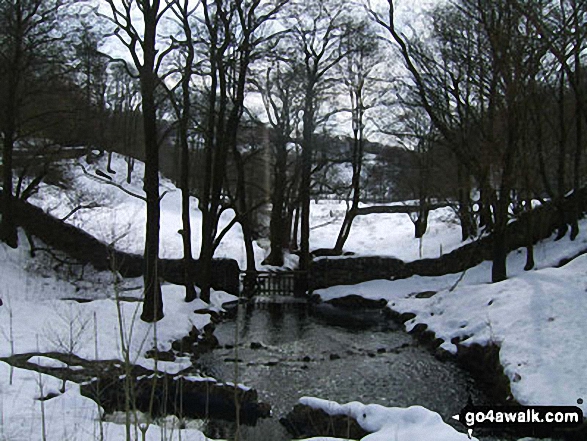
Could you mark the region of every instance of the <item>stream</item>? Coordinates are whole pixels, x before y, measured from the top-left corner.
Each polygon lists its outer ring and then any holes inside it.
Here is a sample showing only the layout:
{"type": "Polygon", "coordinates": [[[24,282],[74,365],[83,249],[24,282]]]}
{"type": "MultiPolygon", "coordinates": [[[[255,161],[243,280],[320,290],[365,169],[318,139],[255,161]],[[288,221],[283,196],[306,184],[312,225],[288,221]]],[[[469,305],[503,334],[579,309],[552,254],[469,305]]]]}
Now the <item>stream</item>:
{"type": "MultiPolygon", "coordinates": [[[[402,407],[421,405],[439,413],[444,420],[462,432],[464,428],[449,418],[460,411],[470,395],[476,405],[491,403],[468,373],[451,361],[439,361],[413,337],[404,331],[398,323],[388,318],[379,310],[340,309],[328,304],[259,304],[241,305],[234,317],[217,325],[215,334],[219,341],[219,348],[201,356],[199,363],[204,372],[224,381],[237,381],[258,390],[259,400],[272,404],[273,418],[261,421],[254,427],[242,427],[239,440],[287,440],[292,439],[277,421],[289,412],[301,396],[313,396],[344,403],[352,401],[402,407]]],[[[228,437],[231,429],[222,423],[212,422],[205,433],[211,437],[228,437]]],[[[478,436],[480,440],[493,441],[517,439],[506,436],[478,436]]]]}

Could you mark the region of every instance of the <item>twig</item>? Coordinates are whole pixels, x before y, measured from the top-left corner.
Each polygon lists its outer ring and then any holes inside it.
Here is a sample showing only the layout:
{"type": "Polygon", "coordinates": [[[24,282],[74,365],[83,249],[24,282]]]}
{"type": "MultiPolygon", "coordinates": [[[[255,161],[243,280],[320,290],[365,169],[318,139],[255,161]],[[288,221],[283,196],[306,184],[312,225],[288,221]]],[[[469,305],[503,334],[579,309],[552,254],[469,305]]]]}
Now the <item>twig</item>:
{"type": "Polygon", "coordinates": [[[467,269],[465,269],[461,274],[454,284],[450,287],[448,291],[451,292],[453,292],[461,281],[462,281],[467,271],[467,269]]]}
{"type": "Polygon", "coordinates": [[[78,211],[82,209],[91,209],[99,207],[99,205],[95,202],[91,202],[90,204],[84,205],[79,205],[69,212],[65,217],[60,220],[64,222],[78,211]]]}

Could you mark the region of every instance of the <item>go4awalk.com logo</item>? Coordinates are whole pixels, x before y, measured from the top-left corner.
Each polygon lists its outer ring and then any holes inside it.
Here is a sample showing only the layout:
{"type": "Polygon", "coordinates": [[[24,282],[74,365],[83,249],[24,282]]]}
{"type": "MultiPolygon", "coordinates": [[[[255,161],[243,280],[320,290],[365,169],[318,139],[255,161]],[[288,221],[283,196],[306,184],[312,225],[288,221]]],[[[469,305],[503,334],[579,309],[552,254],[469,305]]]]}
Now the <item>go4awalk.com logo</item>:
{"type": "Polygon", "coordinates": [[[577,427],[583,424],[583,412],[578,406],[506,406],[502,407],[476,406],[468,404],[453,418],[465,425],[470,439],[475,428],[500,429],[507,428],[526,433],[547,434],[557,429],[567,429],[577,427]]]}

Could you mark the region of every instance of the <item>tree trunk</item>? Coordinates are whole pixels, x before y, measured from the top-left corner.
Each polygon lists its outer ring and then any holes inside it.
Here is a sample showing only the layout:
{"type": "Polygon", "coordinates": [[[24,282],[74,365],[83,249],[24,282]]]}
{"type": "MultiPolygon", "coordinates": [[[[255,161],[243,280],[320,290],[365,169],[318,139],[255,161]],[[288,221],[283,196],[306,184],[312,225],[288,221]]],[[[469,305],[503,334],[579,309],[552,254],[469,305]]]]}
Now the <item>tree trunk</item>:
{"type": "Polygon", "coordinates": [[[182,207],[182,234],[183,251],[185,283],[185,301],[188,302],[195,300],[197,296],[195,288],[190,276],[190,268],[193,261],[191,242],[190,202],[189,177],[189,148],[187,140],[187,136],[182,135],[182,159],[180,180],[182,207]]]}
{"type": "MultiPolygon", "coordinates": [[[[566,148],[567,138],[566,134],[565,103],[565,92],[564,71],[561,71],[561,76],[559,86],[559,128],[560,132],[559,145],[558,167],[557,176],[557,199],[562,203],[566,190],[566,148]]],[[[565,236],[568,230],[568,225],[564,211],[559,208],[560,217],[560,221],[557,235],[555,240],[560,240],[565,236]]]]}
{"type": "Polygon", "coordinates": [[[358,94],[354,104],[357,119],[354,123],[352,161],[353,168],[352,183],[352,201],[350,209],[346,212],[345,217],[335,244],[334,251],[336,254],[341,255],[343,250],[344,245],[350,234],[351,227],[359,207],[360,197],[360,181],[362,168],[363,150],[363,131],[362,129],[363,121],[360,96],[358,94]]]}
{"type": "Polygon", "coordinates": [[[13,179],[13,147],[14,145],[13,136],[8,129],[4,132],[3,153],[3,182],[2,203],[2,216],[0,224],[0,239],[12,248],[18,248],[18,241],[17,228],[14,220],[12,207],[13,189],[12,181],[13,179]]]}
{"type": "Polygon", "coordinates": [[[4,112],[5,126],[3,129],[3,161],[2,165],[3,175],[3,196],[1,201],[2,207],[2,216],[0,224],[0,239],[12,248],[18,248],[18,239],[17,228],[14,220],[12,207],[13,191],[13,155],[15,140],[17,129],[17,121],[19,110],[18,97],[17,97],[20,80],[19,75],[22,53],[22,40],[20,32],[17,32],[14,43],[14,53],[12,62],[12,66],[8,66],[7,73],[7,100],[4,104],[4,112]]]}
{"type": "Polygon", "coordinates": [[[190,92],[191,86],[192,70],[195,54],[192,38],[191,28],[189,24],[188,15],[187,0],[183,12],[183,28],[185,33],[187,53],[185,64],[185,69],[181,80],[182,92],[182,104],[179,125],[179,134],[181,149],[180,181],[182,205],[182,234],[184,266],[185,296],[185,301],[190,302],[196,299],[197,295],[194,285],[190,277],[190,268],[193,261],[191,239],[190,204],[190,155],[188,137],[188,126],[190,122],[191,114],[191,96],[190,92]]]}
{"type": "Polygon", "coordinates": [[[113,152],[111,151],[109,151],[107,163],[107,167],[106,169],[108,173],[112,174],[116,174],[116,171],[112,169],[112,162],[113,152]]]}
{"type": "MultiPolygon", "coordinates": [[[[527,237],[526,256],[526,263],[523,270],[527,271],[531,270],[535,267],[534,252],[534,219],[532,215],[528,215],[528,222],[526,232],[527,237]]],[[[530,196],[525,202],[525,208],[528,213],[532,210],[532,204],[530,196]]]]}
{"type": "Polygon", "coordinates": [[[509,196],[501,192],[496,203],[494,208],[495,214],[495,226],[493,234],[493,250],[492,273],[492,281],[493,283],[502,281],[507,279],[507,241],[506,232],[508,217],[509,196]]]}
{"type": "Polygon", "coordinates": [[[356,209],[350,208],[346,213],[334,247],[333,250],[336,255],[342,255],[344,245],[350,234],[351,227],[353,221],[356,216],[356,209]]]}
{"type": "Polygon", "coordinates": [[[281,266],[284,264],[283,253],[283,245],[287,242],[286,235],[289,231],[285,226],[287,221],[285,214],[285,196],[287,181],[287,141],[284,139],[280,139],[277,146],[276,159],[274,170],[274,176],[273,189],[271,197],[272,207],[270,221],[270,246],[271,248],[269,256],[265,259],[264,263],[270,265],[281,266]]]}
{"type": "Polygon", "coordinates": [[[479,205],[478,209],[479,213],[479,221],[480,227],[484,227],[485,232],[489,232],[493,231],[494,224],[493,217],[491,212],[492,200],[494,192],[489,185],[488,179],[484,177],[480,184],[479,192],[480,190],[479,205]]]}
{"type": "Polygon", "coordinates": [[[299,200],[292,209],[290,217],[292,222],[289,249],[299,251],[299,242],[298,244],[300,211],[299,200]]]}
{"type": "Polygon", "coordinates": [[[310,78],[306,89],[303,121],[302,169],[301,174],[300,190],[299,194],[300,198],[301,214],[300,261],[299,267],[301,271],[308,270],[310,262],[310,251],[309,247],[310,229],[309,216],[310,218],[310,196],[313,149],[314,100],[313,95],[314,82],[310,78]]]}
{"type": "MultiPolygon", "coordinates": [[[[246,274],[244,282],[244,294],[248,296],[252,293],[255,285],[256,275],[256,268],[253,243],[253,238],[251,228],[251,219],[250,212],[247,206],[246,197],[245,172],[243,159],[241,153],[239,152],[236,140],[236,127],[234,127],[234,137],[232,144],[233,157],[237,168],[237,184],[236,195],[237,211],[236,215],[240,218],[239,222],[242,228],[246,257],[246,274]]],[[[231,122],[236,125],[236,120],[231,122]]]]}
{"type": "MultiPolygon", "coordinates": [[[[584,148],[583,143],[582,125],[583,123],[582,112],[583,110],[580,104],[580,100],[584,98],[582,92],[584,87],[583,83],[580,55],[580,39],[576,46],[574,55],[575,61],[575,77],[578,90],[575,97],[575,143],[574,174],[573,179],[574,199],[572,214],[570,239],[575,240],[579,233],[579,229],[578,220],[580,216],[579,201],[577,195],[580,186],[581,172],[582,149],[584,148]]],[[[577,34],[580,28],[577,22],[575,24],[577,34]]],[[[575,19],[577,19],[578,13],[575,13],[575,19]]]]}
{"type": "Polygon", "coordinates": [[[212,229],[210,225],[210,214],[206,215],[203,213],[201,248],[200,250],[199,267],[200,297],[201,300],[207,303],[210,303],[211,279],[211,263],[213,256],[213,237],[210,232],[212,229]]]}
{"type": "Polygon", "coordinates": [[[127,175],[126,180],[127,184],[131,184],[132,180],[132,175],[134,168],[134,163],[135,159],[130,156],[129,155],[126,159],[127,163],[127,175]]]}
{"type": "Polygon", "coordinates": [[[420,203],[418,213],[418,217],[415,222],[415,238],[420,239],[425,235],[427,228],[427,224],[429,212],[428,203],[425,197],[420,199],[420,203]]]}
{"type": "Polygon", "coordinates": [[[458,166],[458,201],[459,205],[458,210],[458,214],[461,225],[462,239],[463,241],[476,236],[477,232],[475,223],[471,213],[470,200],[470,189],[469,174],[464,169],[464,165],[460,164],[458,166]]]}
{"type": "Polygon", "coordinates": [[[145,150],[145,162],[144,185],[147,203],[146,236],[144,254],[145,263],[144,284],[144,300],[141,320],[148,322],[154,322],[163,318],[163,304],[158,269],[160,214],[159,195],[159,153],[155,93],[156,82],[155,63],[156,50],[155,45],[158,8],[145,8],[144,15],[145,19],[144,56],[144,63],[140,76],[142,103],[145,150]]]}

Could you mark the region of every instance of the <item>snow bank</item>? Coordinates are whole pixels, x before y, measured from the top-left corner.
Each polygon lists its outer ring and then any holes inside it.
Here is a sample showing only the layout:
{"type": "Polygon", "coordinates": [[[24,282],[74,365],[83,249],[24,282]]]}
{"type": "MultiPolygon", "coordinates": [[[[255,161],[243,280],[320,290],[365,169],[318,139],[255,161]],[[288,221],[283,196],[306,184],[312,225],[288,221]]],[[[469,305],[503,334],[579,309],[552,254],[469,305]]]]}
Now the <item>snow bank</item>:
{"type": "MultiPolygon", "coordinates": [[[[67,218],[67,222],[86,231],[105,243],[114,243],[119,250],[139,254],[143,254],[146,219],[146,203],[141,199],[130,195],[129,193],[144,197],[143,183],[144,165],[141,161],[135,161],[131,184],[127,184],[126,179],[127,163],[124,156],[113,153],[111,167],[116,173],[107,173],[107,155],[90,164],[83,159],[63,162],[63,172],[71,188],[65,190],[59,187],[43,184],[37,194],[30,198],[30,202],[59,218],[64,218],[79,205],[97,205],[93,208],[80,210],[67,218]],[[111,182],[125,189],[128,193],[104,182],[106,179],[96,176],[97,169],[111,177],[111,182]]],[[[161,177],[161,198],[160,245],[160,258],[179,258],[183,256],[182,237],[178,232],[182,229],[181,210],[181,191],[168,179],[161,177]]],[[[245,268],[246,262],[242,230],[237,223],[225,236],[214,257],[235,258],[241,268],[245,268]]],[[[195,259],[200,255],[202,217],[197,198],[191,197],[192,252],[195,259]]],[[[233,210],[226,210],[220,218],[219,232],[236,216],[233,210]]],[[[256,243],[254,247],[257,261],[263,260],[264,252],[256,243]]]]}
{"type": "MultiPolygon", "coordinates": [[[[0,439],[14,441],[85,441],[89,440],[126,441],[125,426],[108,422],[99,423],[103,410],[95,402],[81,395],[79,385],[66,381],[65,392],[61,393],[62,381],[52,376],[17,368],[12,368],[4,362],[0,362],[0,439]],[[102,430],[103,439],[100,434],[102,430]]],[[[193,429],[180,430],[176,428],[166,428],[156,425],[150,425],[145,438],[150,441],[174,441],[182,439],[193,441],[204,441],[209,440],[200,431],[193,429]]]]}
{"type": "MultiPolygon", "coordinates": [[[[587,333],[585,314],[587,310],[587,255],[583,255],[561,268],[548,268],[522,274],[499,283],[483,285],[460,286],[452,292],[445,290],[428,299],[408,298],[391,300],[389,307],[396,311],[416,314],[415,318],[405,323],[409,331],[422,322],[439,337],[444,340],[442,347],[451,352],[456,352],[456,345],[450,342],[457,338],[464,345],[478,344],[483,345],[495,344],[500,346],[500,361],[510,381],[513,395],[521,404],[544,405],[576,405],[579,398],[587,397],[587,354],[584,350],[584,337],[587,333]]],[[[586,413],[587,406],[584,402],[581,406],[586,413]]]]}
{"type": "MultiPolygon", "coordinates": [[[[324,301],[354,294],[370,299],[386,299],[390,309],[400,313],[411,313],[417,316],[405,324],[409,331],[419,324],[424,324],[445,342],[441,346],[449,352],[456,352],[457,348],[451,341],[459,341],[464,345],[478,344],[483,345],[495,344],[500,346],[500,361],[511,383],[511,390],[516,400],[526,405],[577,405],[577,399],[587,397],[587,354],[582,348],[587,329],[585,314],[587,310],[587,255],[580,256],[562,268],[551,268],[562,259],[572,257],[587,248],[587,220],[581,220],[580,225],[581,234],[573,242],[567,237],[555,242],[552,238],[535,245],[536,270],[527,272],[523,270],[526,255],[522,249],[508,255],[508,281],[490,284],[491,262],[485,262],[465,272],[461,280],[461,274],[451,274],[439,277],[413,277],[396,281],[378,280],[350,286],[338,286],[315,291],[324,301]],[[438,293],[429,298],[417,298],[416,294],[425,291],[438,293]]],[[[578,405],[587,413],[587,404],[578,405]]]]}
{"type": "MultiPolygon", "coordinates": [[[[119,359],[124,361],[124,349],[127,348],[132,362],[149,369],[154,369],[154,360],[145,358],[145,353],[156,346],[159,351],[169,351],[172,342],[186,336],[193,327],[202,330],[211,320],[210,314],[195,314],[195,310],[208,306],[198,299],[186,304],[184,300],[184,288],[176,285],[162,285],[165,318],[156,323],[146,323],[140,320],[142,302],[116,301],[112,299],[104,299],[81,303],[71,300],[43,299],[43,291],[37,292],[36,300],[31,302],[32,292],[27,299],[21,299],[15,289],[8,291],[0,287],[0,296],[5,304],[0,308],[0,356],[5,357],[21,353],[47,353],[51,352],[70,353],[89,360],[119,359]]],[[[174,374],[191,365],[189,358],[180,359],[175,362],[158,362],[158,370],[174,374]]],[[[211,301],[214,310],[221,308],[221,303],[236,298],[222,292],[213,292],[211,301]]],[[[46,279],[45,283],[50,287],[55,280],[46,279]]]]}
{"type": "MultiPolygon", "coordinates": [[[[440,415],[421,406],[412,406],[408,408],[386,407],[375,404],[364,405],[358,402],[353,402],[342,405],[335,402],[311,397],[303,397],[298,401],[302,404],[317,409],[321,409],[330,415],[346,415],[354,418],[365,431],[372,432],[360,441],[412,441],[416,440],[437,441],[464,441],[469,439],[467,434],[460,433],[443,421],[440,415]]],[[[321,437],[314,437],[311,441],[326,441],[335,440],[335,438],[321,437]]]]}

